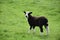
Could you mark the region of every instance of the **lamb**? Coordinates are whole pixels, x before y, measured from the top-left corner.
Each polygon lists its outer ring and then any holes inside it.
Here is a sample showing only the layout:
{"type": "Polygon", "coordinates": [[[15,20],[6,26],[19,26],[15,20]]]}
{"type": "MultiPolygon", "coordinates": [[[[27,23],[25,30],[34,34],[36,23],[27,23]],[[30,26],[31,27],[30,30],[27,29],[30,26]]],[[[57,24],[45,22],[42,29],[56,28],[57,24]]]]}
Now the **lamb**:
{"type": "Polygon", "coordinates": [[[33,13],[29,11],[25,12],[24,10],[25,15],[30,26],[29,30],[30,29],[31,30],[32,28],[35,32],[35,30],[34,30],[36,26],[38,26],[40,30],[41,34],[40,32],[41,36],[43,33],[43,25],[46,29],[47,34],[48,36],[48,28],[49,30],[48,25],[48,19],[43,16],[39,17],[37,17],[30,15],[33,13]]]}

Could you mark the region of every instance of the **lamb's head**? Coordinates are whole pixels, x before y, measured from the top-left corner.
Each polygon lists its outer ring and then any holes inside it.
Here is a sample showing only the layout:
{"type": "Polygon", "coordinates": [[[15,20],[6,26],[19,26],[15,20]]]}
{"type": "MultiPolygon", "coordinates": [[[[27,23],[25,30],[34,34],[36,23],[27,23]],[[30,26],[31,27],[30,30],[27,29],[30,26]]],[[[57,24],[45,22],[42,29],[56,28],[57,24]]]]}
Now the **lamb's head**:
{"type": "Polygon", "coordinates": [[[30,14],[31,16],[32,12],[28,11],[24,11],[26,17],[28,18],[30,14]]]}

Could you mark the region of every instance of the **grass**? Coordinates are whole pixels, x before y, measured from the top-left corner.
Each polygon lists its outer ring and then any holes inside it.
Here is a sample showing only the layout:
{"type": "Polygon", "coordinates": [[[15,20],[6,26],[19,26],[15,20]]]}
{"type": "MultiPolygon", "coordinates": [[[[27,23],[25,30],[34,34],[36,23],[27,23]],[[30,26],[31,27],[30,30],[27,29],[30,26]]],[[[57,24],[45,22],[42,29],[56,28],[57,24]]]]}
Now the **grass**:
{"type": "Polygon", "coordinates": [[[60,0],[0,0],[0,40],[60,40],[60,0]],[[39,28],[37,26],[35,30],[37,31],[36,32],[34,35],[32,32],[29,34],[28,35],[27,31],[29,27],[28,22],[27,22],[24,14],[23,11],[31,11],[34,13],[31,15],[38,16],[44,16],[48,18],[49,22],[50,33],[49,36],[46,36],[46,32],[45,32],[47,30],[43,29],[45,30],[44,33],[44,35],[42,36],[40,36],[39,28]]]}

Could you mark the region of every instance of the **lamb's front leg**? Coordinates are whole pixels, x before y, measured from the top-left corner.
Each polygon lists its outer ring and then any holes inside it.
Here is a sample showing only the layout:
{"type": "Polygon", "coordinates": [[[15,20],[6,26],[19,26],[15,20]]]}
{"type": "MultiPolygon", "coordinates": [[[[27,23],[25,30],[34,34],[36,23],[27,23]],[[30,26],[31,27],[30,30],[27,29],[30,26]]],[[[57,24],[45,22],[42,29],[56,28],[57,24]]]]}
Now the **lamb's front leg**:
{"type": "Polygon", "coordinates": [[[33,33],[35,33],[35,26],[33,26],[33,33]]]}
{"type": "Polygon", "coordinates": [[[31,25],[28,31],[29,34],[30,32],[32,28],[32,27],[31,25]]]}

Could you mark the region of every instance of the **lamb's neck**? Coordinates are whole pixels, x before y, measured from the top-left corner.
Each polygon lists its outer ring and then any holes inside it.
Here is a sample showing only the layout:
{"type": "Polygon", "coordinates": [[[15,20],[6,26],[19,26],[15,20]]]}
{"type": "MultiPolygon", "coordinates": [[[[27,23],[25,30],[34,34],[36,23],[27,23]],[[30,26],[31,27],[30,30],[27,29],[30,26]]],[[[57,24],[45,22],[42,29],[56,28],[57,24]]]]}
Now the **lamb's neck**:
{"type": "Polygon", "coordinates": [[[31,16],[30,14],[28,19],[31,19],[32,18],[32,14],[31,16]]]}

